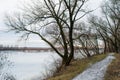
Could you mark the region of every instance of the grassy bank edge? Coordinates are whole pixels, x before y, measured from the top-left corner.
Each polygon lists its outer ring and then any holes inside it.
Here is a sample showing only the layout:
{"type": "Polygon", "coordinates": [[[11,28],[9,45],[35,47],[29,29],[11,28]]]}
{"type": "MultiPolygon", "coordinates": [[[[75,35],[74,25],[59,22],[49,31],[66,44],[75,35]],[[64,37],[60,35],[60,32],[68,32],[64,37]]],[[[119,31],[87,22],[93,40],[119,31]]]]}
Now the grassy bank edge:
{"type": "Polygon", "coordinates": [[[108,68],[106,72],[105,79],[103,80],[120,80],[120,54],[115,54],[116,59],[114,59],[110,65],[109,64],[108,68]]]}
{"type": "Polygon", "coordinates": [[[76,60],[72,61],[71,65],[67,67],[66,68],[61,70],[60,72],[55,74],[56,75],[52,77],[47,80],[70,80],[74,78],[76,76],[82,72],[87,68],[91,66],[93,64],[97,62],[102,60],[103,59],[108,55],[106,54],[101,54],[99,55],[95,55],[91,57],[82,59],[80,60],[76,60]]]}

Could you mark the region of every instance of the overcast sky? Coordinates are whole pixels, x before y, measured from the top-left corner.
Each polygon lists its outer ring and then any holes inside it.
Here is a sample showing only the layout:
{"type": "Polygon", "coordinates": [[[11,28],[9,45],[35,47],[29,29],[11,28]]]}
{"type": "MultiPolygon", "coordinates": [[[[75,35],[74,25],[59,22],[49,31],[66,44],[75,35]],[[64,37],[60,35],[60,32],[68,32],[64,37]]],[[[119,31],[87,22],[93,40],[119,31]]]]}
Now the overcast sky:
{"type": "MultiPolygon", "coordinates": [[[[42,47],[47,45],[42,41],[41,42],[40,38],[34,35],[32,35],[30,39],[25,43],[25,41],[19,41],[19,36],[21,35],[18,35],[13,32],[6,33],[4,32],[6,29],[6,25],[4,23],[4,15],[9,12],[10,14],[10,12],[14,12],[19,8],[17,7],[22,6],[19,4],[26,2],[31,1],[29,0],[0,0],[0,44],[9,45],[14,45],[25,46],[42,47]]],[[[90,0],[90,5],[89,5],[91,9],[95,9],[99,7],[101,2],[103,1],[101,0],[90,0]]],[[[94,13],[99,14],[99,12],[97,11],[94,13]]]]}

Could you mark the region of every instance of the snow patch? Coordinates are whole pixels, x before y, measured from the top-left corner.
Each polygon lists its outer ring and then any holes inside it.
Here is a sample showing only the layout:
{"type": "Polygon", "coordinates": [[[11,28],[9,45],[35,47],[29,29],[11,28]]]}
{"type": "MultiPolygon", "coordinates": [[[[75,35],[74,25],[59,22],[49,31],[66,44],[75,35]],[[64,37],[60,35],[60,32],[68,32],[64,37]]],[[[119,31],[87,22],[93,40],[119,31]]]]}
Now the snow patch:
{"type": "Polygon", "coordinates": [[[103,60],[99,62],[96,63],[90,67],[82,73],[73,79],[74,80],[103,80],[105,72],[106,72],[108,66],[112,61],[112,60],[116,58],[112,55],[115,55],[113,53],[111,54],[107,56],[109,57],[107,57],[103,60]]]}

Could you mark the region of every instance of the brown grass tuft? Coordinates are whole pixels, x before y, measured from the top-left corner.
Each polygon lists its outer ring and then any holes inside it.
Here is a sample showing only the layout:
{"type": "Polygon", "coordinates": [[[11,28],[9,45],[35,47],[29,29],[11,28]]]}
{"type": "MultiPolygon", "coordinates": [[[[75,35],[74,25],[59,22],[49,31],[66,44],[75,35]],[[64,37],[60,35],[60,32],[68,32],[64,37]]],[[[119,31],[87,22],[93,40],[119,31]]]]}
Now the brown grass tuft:
{"type": "Polygon", "coordinates": [[[107,72],[105,76],[105,80],[120,80],[120,54],[115,54],[116,58],[114,61],[113,59],[113,61],[109,66],[107,72]]]}

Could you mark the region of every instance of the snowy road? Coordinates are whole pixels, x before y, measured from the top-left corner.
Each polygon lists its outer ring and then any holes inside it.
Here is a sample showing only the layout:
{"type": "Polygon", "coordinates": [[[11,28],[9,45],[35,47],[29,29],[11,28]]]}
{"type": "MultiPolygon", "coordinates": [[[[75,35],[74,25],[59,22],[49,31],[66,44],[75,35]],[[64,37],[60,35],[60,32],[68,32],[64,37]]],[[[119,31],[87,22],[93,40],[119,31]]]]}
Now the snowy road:
{"type": "Polygon", "coordinates": [[[111,53],[110,55],[107,56],[109,57],[107,57],[103,60],[94,64],[83,72],[84,73],[79,74],[78,76],[73,79],[74,80],[103,80],[105,72],[106,72],[108,65],[113,61],[111,60],[115,59],[114,55],[113,57],[111,53]]]}

